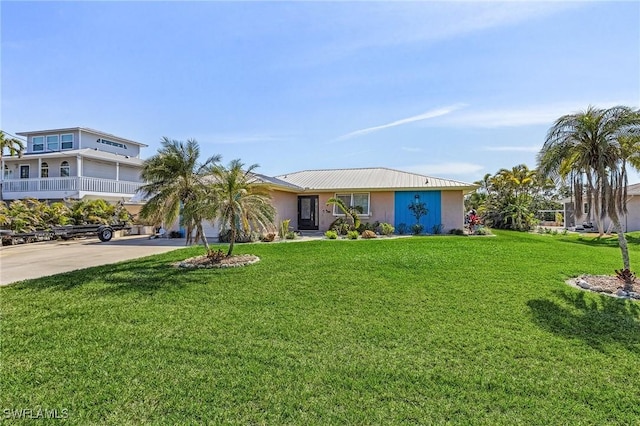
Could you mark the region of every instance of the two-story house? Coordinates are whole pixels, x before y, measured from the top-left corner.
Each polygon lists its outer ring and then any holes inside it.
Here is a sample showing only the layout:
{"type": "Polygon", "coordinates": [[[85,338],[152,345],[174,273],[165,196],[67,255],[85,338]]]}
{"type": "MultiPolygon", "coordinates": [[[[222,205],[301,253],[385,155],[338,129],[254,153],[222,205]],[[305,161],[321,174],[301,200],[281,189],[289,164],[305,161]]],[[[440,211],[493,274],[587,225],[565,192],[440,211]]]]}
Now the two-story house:
{"type": "Polygon", "coordinates": [[[3,199],[7,201],[16,199],[33,198],[44,200],[79,199],[94,199],[99,198],[111,201],[128,201],[143,183],[140,176],[143,161],[140,157],[140,150],[147,145],[110,134],[87,128],[69,128],[22,132],[16,134],[27,138],[26,149],[22,157],[13,156],[3,157],[1,166],[2,192],[3,199]]]}

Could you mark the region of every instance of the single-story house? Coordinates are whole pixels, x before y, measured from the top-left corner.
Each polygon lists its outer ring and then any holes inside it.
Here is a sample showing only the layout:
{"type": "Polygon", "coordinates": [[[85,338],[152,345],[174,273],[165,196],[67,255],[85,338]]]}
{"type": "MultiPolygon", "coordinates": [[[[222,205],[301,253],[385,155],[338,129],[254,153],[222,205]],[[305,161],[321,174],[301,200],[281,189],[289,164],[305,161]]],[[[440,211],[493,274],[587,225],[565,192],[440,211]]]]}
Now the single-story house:
{"type": "MultiPolygon", "coordinates": [[[[420,220],[426,233],[431,233],[435,230],[446,233],[453,229],[464,229],[464,195],[478,188],[477,185],[454,180],[439,178],[385,168],[359,168],[355,169],[333,169],[300,171],[272,177],[256,174],[256,182],[267,187],[277,212],[276,223],[290,218],[290,228],[302,232],[323,232],[329,229],[331,224],[344,214],[335,206],[327,205],[327,201],[333,197],[343,200],[346,205],[360,208],[361,212],[360,218],[363,223],[385,222],[397,227],[404,223],[409,228],[417,222],[408,207],[414,203],[425,203],[429,213],[420,220]]],[[[217,238],[219,231],[218,224],[208,224],[204,230],[208,238],[217,238]]]]}
{"type": "MultiPolygon", "coordinates": [[[[640,183],[627,186],[627,215],[620,215],[620,223],[624,232],[640,231],[640,183]]],[[[589,217],[589,207],[585,200],[583,203],[582,210],[580,217],[575,210],[574,201],[570,199],[563,200],[564,208],[565,228],[569,229],[580,228],[584,223],[596,225],[596,219],[592,210],[591,217],[589,217]]],[[[610,219],[606,217],[603,222],[604,232],[613,231],[610,219]]]]}

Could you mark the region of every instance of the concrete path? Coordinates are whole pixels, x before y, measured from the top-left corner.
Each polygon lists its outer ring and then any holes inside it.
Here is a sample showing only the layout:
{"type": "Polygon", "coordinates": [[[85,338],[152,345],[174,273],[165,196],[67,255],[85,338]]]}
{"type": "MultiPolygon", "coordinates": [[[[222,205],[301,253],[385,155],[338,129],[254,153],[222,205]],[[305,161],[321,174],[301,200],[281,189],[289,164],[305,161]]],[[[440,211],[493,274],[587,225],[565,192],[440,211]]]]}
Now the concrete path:
{"type": "Polygon", "coordinates": [[[89,267],[113,263],[171,251],[185,246],[185,239],[155,239],[151,240],[146,236],[129,236],[117,238],[103,244],[96,238],[62,241],[53,241],[0,247],[0,285],[6,285],[17,281],[51,275],[89,267]]]}

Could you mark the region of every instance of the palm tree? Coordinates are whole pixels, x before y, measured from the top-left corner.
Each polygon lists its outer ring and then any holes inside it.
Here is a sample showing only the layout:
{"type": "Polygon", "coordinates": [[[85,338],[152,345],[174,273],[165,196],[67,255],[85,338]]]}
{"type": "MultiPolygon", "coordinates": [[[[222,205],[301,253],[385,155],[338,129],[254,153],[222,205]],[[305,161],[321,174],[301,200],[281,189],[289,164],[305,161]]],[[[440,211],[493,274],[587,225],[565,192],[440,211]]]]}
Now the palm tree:
{"type": "MultiPolygon", "coordinates": [[[[581,205],[583,188],[585,188],[589,205],[593,203],[596,214],[601,220],[608,215],[616,231],[621,251],[624,269],[629,271],[630,267],[626,238],[620,224],[619,215],[626,213],[626,199],[625,195],[627,183],[626,163],[634,165],[634,153],[625,151],[626,138],[636,138],[640,132],[640,111],[623,106],[601,109],[590,106],[586,110],[560,117],[549,130],[543,147],[538,156],[539,171],[547,176],[564,178],[571,176],[577,205],[581,205]]],[[[631,280],[625,280],[625,290],[629,291],[632,286],[631,280]]]]}
{"type": "MultiPolygon", "coordinates": [[[[15,156],[22,157],[23,152],[25,148],[24,142],[16,138],[10,137],[4,132],[0,130],[0,164],[2,164],[2,159],[4,156],[5,149],[8,151],[9,156],[15,156]]],[[[4,170],[0,170],[0,201],[3,201],[2,194],[2,186],[4,178],[4,170]]]]}
{"type": "Polygon", "coordinates": [[[202,226],[203,220],[213,220],[216,215],[216,205],[215,200],[208,186],[214,165],[222,158],[218,155],[209,157],[203,163],[199,163],[200,151],[198,143],[195,139],[190,139],[186,142],[174,140],[164,137],[161,143],[162,145],[157,154],[144,161],[141,176],[147,183],[140,188],[143,194],[151,197],[141,210],[141,217],[147,219],[168,224],[174,223],[182,211],[183,224],[187,227],[186,245],[200,240],[208,251],[209,247],[202,226]],[[193,235],[194,228],[196,231],[194,240],[193,235]]]}
{"type": "Polygon", "coordinates": [[[259,166],[254,164],[245,169],[243,163],[238,159],[230,162],[227,167],[218,164],[212,169],[213,179],[210,185],[216,199],[216,205],[221,223],[221,231],[229,231],[230,236],[227,257],[231,257],[238,232],[243,232],[247,233],[254,229],[268,230],[274,227],[275,209],[270,202],[269,196],[261,187],[256,185],[256,181],[252,172],[259,166]]]}

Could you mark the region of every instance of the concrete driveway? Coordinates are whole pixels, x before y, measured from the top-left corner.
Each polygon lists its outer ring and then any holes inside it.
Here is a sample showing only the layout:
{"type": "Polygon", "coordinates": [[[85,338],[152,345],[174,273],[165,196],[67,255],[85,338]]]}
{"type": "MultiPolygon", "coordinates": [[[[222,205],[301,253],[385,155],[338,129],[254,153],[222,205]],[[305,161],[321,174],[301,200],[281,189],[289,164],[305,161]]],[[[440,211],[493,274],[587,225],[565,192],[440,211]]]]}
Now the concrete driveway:
{"type": "Polygon", "coordinates": [[[151,240],[146,236],[126,236],[102,243],[96,238],[62,241],[53,241],[0,247],[0,285],[6,285],[17,281],[51,275],[94,266],[109,264],[166,252],[184,247],[186,239],[155,239],[151,240]]]}

